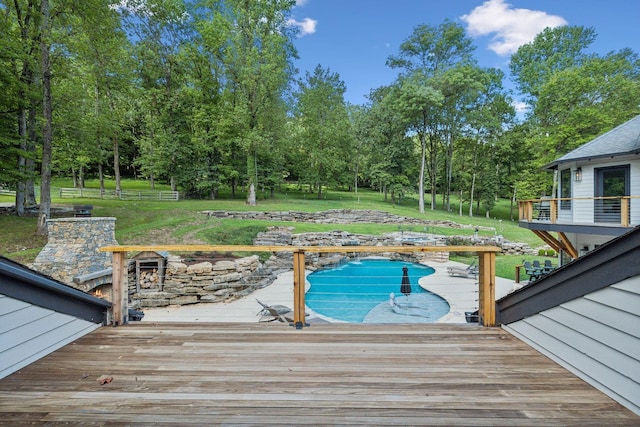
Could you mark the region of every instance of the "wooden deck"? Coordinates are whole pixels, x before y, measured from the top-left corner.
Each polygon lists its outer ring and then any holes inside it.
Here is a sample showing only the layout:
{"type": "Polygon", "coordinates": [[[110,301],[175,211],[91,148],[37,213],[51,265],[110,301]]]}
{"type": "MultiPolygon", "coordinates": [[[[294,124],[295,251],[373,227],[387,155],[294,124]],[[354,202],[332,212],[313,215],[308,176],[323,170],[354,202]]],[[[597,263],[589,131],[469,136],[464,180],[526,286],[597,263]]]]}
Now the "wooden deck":
{"type": "Polygon", "coordinates": [[[503,330],[469,325],[383,325],[315,324],[301,331],[283,324],[138,323],[115,328],[106,326],[0,381],[0,425],[105,425],[157,424],[172,425],[494,425],[516,426],[527,425],[639,425],[640,418],[503,330]],[[112,382],[101,385],[96,380],[104,375],[112,377],[112,382]]]}

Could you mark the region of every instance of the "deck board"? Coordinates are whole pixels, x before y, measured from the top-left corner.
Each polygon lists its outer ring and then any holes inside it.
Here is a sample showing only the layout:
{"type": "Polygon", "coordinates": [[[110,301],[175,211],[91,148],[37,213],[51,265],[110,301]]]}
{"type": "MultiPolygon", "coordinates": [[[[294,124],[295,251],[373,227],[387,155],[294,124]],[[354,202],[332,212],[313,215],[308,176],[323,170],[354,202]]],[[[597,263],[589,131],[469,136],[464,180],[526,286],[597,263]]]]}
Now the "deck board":
{"type": "Polygon", "coordinates": [[[103,327],[0,381],[0,425],[40,424],[113,425],[406,425],[639,425],[640,418],[538,352],[501,329],[466,325],[383,325],[317,324],[300,331],[283,324],[138,323],[115,328],[103,327]],[[101,386],[96,379],[102,375],[112,375],[113,382],[101,386]]]}

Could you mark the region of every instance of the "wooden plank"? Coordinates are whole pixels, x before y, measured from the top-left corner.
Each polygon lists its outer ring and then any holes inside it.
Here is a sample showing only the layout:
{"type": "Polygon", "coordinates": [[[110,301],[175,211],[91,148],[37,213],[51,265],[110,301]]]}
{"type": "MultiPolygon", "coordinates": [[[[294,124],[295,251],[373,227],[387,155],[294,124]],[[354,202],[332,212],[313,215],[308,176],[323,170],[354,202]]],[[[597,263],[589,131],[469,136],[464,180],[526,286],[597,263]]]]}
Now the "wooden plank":
{"type": "Polygon", "coordinates": [[[300,332],[285,324],[143,323],[101,328],[12,375],[0,380],[0,425],[52,424],[279,425],[601,425],[637,425],[640,418],[502,329],[465,325],[386,325],[314,324],[300,332]],[[113,382],[101,386],[96,380],[102,375],[113,376],[113,382]]]}
{"type": "Polygon", "coordinates": [[[294,286],[294,325],[296,329],[300,329],[306,326],[305,311],[305,294],[306,288],[305,265],[305,254],[301,251],[295,251],[293,254],[293,264],[294,286]]]}
{"type": "Polygon", "coordinates": [[[339,253],[343,252],[358,253],[366,252],[377,253],[395,252],[400,253],[425,252],[450,252],[448,251],[477,253],[484,252],[500,252],[501,248],[494,246],[415,246],[411,245],[403,246],[301,246],[303,247],[291,246],[249,245],[124,245],[122,246],[106,246],[99,249],[102,252],[127,252],[150,251],[163,251],[184,252],[197,251],[220,252],[289,252],[300,251],[316,253],[339,253]]]}
{"type": "Polygon", "coordinates": [[[113,320],[114,326],[123,325],[127,322],[128,314],[127,302],[128,298],[128,294],[125,276],[126,270],[126,252],[113,252],[112,257],[112,288],[113,320]]]}

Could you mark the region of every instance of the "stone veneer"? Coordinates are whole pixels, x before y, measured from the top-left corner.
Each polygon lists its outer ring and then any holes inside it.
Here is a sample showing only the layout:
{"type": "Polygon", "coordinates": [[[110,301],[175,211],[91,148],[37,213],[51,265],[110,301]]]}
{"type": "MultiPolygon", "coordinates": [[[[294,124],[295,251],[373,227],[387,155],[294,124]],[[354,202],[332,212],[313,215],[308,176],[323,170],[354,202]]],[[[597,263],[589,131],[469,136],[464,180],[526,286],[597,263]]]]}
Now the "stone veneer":
{"type": "Polygon", "coordinates": [[[74,286],[73,277],[97,272],[111,267],[112,261],[111,252],[99,252],[99,247],[118,245],[115,236],[115,224],[116,218],[110,217],[86,217],[82,218],[64,218],[47,220],[48,241],[36,258],[31,267],[62,282],[74,286]]]}
{"type": "Polygon", "coordinates": [[[170,255],[168,261],[164,276],[164,282],[149,289],[143,289],[137,290],[135,284],[135,273],[130,268],[129,279],[129,291],[132,308],[159,307],[171,305],[183,305],[204,302],[220,302],[238,298],[250,294],[253,290],[268,285],[273,279],[269,273],[261,270],[261,264],[257,255],[240,258],[233,260],[224,260],[212,262],[207,261],[189,265],[185,264],[180,256],[170,255]]]}

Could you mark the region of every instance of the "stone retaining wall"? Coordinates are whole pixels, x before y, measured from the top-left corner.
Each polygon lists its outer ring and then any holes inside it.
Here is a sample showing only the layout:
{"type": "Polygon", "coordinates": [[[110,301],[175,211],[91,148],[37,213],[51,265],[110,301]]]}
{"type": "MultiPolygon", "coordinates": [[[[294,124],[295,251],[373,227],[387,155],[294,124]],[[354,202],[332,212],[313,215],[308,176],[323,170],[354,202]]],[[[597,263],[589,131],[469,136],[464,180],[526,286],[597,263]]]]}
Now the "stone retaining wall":
{"type": "MultiPolygon", "coordinates": [[[[203,213],[211,217],[226,219],[247,219],[277,221],[306,222],[311,223],[334,224],[344,224],[363,223],[429,226],[440,226],[454,228],[475,228],[477,226],[461,224],[446,220],[424,220],[416,218],[395,215],[387,212],[371,210],[337,209],[333,209],[322,212],[307,212],[285,211],[268,212],[250,211],[246,212],[236,211],[204,211],[203,213]]],[[[491,227],[477,227],[483,230],[496,230],[491,227]]]]}
{"type": "Polygon", "coordinates": [[[201,262],[196,264],[188,265],[178,256],[169,256],[164,276],[164,282],[153,288],[137,290],[135,282],[135,269],[130,268],[128,279],[129,284],[130,304],[133,308],[160,307],[171,305],[183,305],[204,302],[220,302],[238,298],[250,294],[253,290],[266,286],[272,282],[275,277],[272,271],[266,271],[262,266],[257,255],[232,260],[225,260],[214,262],[201,262]]]}

